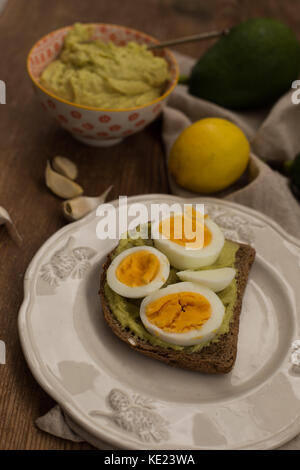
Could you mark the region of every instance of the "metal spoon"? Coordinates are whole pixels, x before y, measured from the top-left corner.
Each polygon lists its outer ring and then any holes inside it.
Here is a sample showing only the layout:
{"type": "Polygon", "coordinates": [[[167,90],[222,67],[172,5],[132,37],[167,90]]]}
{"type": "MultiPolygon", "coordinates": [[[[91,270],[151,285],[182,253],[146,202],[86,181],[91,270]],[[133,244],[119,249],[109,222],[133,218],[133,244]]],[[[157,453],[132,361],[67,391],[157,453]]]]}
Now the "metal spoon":
{"type": "Polygon", "coordinates": [[[184,37],[171,40],[164,41],[157,44],[148,46],[148,50],[153,50],[160,49],[165,47],[188,43],[195,42],[206,39],[216,38],[221,36],[225,36],[229,34],[230,30],[231,29],[224,29],[226,30],[208,32],[195,35],[189,36],[184,37]]]}
{"type": "MultiPolygon", "coordinates": [[[[170,46],[178,45],[183,44],[195,42],[207,39],[210,39],[228,35],[230,31],[230,29],[226,29],[221,31],[217,31],[207,32],[190,36],[188,36],[171,40],[164,41],[157,44],[147,46],[148,50],[154,50],[164,48],[170,46]]],[[[88,44],[94,42],[94,40],[90,39],[92,40],[88,40],[81,42],[84,44],[88,44]]]]}

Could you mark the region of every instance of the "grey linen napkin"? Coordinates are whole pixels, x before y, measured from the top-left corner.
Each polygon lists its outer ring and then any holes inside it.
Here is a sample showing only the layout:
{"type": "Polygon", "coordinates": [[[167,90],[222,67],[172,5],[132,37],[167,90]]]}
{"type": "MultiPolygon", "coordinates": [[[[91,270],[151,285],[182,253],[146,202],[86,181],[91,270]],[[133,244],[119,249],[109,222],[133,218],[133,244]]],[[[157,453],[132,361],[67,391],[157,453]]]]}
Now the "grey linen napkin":
{"type": "MultiPolygon", "coordinates": [[[[241,187],[235,187],[217,196],[251,207],[264,213],[275,220],[287,231],[295,236],[299,236],[300,230],[300,206],[290,191],[286,178],[270,169],[262,160],[269,159],[285,160],[294,158],[295,154],[300,151],[300,105],[293,105],[291,99],[291,93],[287,93],[270,109],[247,112],[233,112],[206,101],[189,95],[185,86],[179,85],[170,97],[169,103],[163,114],[163,138],[167,155],[179,134],[192,123],[204,117],[222,117],[230,120],[239,126],[245,133],[251,142],[252,152],[248,173],[250,182],[241,187]]],[[[57,405],[44,416],[37,419],[36,424],[41,430],[62,438],[77,442],[87,441],[99,449],[109,450],[113,448],[88,434],[74,423],[57,405]]],[[[182,74],[188,74],[194,62],[191,58],[182,55],[176,54],[182,74]]],[[[169,175],[170,189],[174,194],[184,197],[191,197],[200,195],[186,191],[178,186],[169,175]]],[[[300,434],[297,437],[279,449],[283,450],[300,450],[300,434]]]]}

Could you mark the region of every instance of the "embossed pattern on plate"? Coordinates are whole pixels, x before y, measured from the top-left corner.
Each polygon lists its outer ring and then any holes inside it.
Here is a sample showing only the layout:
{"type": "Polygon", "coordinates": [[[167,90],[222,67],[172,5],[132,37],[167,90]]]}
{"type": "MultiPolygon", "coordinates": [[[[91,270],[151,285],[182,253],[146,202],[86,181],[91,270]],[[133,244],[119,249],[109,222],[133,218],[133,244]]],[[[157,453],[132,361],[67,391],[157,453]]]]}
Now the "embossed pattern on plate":
{"type": "MultiPolygon", "coordinates": [[[[222,228],[228,238],[252,244],[258,251],[246,291],[241,318],[237,361],[232,373],[222,376],[210,376],[170,367],[140,355],[118,340],[106,325],[102,317],[98,294],[101,263],[117,242],[97,240],[96,235],[97,218],[94,213],[83,220],[64,228],[48,240],[35,256],[25,276],[25,298],[19,316],[19,332],[26,359],[34,375],[43,388],[59,403],[75,422],[91,436],[90,441],[101,439],[118,448],[147,449],[264,449],[277,447],[300,432],[300,378],[296,363],[299,353],[300,322],[297,313],[300,301],[298,283],[300,268],[300,242],[287,234],[276,224],[265,216],[242,206],[210,198],[201,198],[211,215],[222,228]]],[[[128,202],[179,202],[179,198],[163,195],[131,197],[128,202]]]]}

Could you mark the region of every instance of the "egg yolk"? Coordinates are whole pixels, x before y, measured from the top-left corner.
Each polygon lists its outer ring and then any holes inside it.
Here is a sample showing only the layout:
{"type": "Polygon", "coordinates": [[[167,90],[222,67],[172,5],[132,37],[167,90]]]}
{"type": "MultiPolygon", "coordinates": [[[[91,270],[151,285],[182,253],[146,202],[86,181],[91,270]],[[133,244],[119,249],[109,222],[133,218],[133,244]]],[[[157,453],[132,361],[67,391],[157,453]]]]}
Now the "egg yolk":
{"type": "Polygon", "coordinates": [[[137,251],[126,257],[122,261],[119,265],[116,271],[116,275],[118,280],[129,287],[137,287],[146,285],[150,283],[156,277],[160,267],[159,259],[152,253],[145,250],[140,250],[142,251],[137,251]]]}
{"type": "Polygon", "coordinates": [[[211,316],[211,306],[208,300],[203,296],[197,293],[189,292],[179,292],[162,297],[148,304],[146,308],[146,316],[151,323],[164,331],[174,333],[185,333],[190,331],[199,329],[208,321],[211,316]]]}
{"type": "Polygon", "coordinates": [[[199,218],[201,221],[204,217],[200,214],[197,218],[195,211],[193,211],[191,218],[184,215],[176,215],[164,220],[160,223],[159,230],[160,233],[171,241],[181,246],[185,246],[188,245],[194,248],[200,248],[210,245],[212,238],[212,233],[203,222],[199,222],[199,218]]]}

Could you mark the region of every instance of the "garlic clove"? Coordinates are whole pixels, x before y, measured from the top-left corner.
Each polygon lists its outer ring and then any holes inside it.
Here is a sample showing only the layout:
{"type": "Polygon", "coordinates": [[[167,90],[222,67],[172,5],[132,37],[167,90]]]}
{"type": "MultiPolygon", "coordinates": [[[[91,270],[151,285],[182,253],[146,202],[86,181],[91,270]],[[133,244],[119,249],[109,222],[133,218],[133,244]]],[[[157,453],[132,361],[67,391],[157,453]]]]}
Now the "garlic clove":
{"type": "Polygon", "coordinates": [[[108,195],[112,189],[111,185],[101,196],[97,197],[83,197],[83,196],[68,200],[62,203],[62,207],[63,213],[65,217],[68,221],[74,221],[79,220],[90,213],[92,211],[105,202],[108,195]]]}
{"type": "Polygon", "coordinates": [[[22,238],[19,233],[8,212],[4,208],[0,206],[0,225],[5,225],[11,237],[19,247],[22,243],[22,238]]]}
{"type": "Polygon", "coordinates": [[[83,194],[83,188],[79,185],[73,181],[58,173],[54,171],[48,160],[45,174],[46,184],[49,189],[55,194],[63,199],[67,199],[74,198],[83,194]]]}
{"type": "Polygon", "coordinates": [[[94,201],[87,197],[78,197],[73,199],[65,201],[62,205],[63,209],[63,213],[68,221],[74,221],[80,219],[92,211],[96,207],[93,203],[94,201]]]}
{"type": "Polygon", "coordinates": [[[76,179],[78,175],[78,169],[75,163],[68,159],[68,158],[60,156],[56,156],[53,160],[52,165],[54,170],[64,176],[72,180],[76,179]]]}

